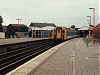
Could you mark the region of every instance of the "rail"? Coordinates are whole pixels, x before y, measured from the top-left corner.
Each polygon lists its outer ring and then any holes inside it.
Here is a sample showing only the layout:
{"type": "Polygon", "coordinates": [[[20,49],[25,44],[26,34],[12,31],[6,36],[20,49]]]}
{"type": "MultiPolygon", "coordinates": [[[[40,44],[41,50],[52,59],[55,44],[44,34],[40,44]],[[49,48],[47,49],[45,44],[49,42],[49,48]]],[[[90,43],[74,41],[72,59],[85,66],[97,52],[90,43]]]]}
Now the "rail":
{"type": "Polygon", "coordinates": [[[38,55],[43,52],[54,46],[54,44],[53,46],[54,41],[48,40],[44,41],[40,41],[39,43],[39,40],[36,44],[36,41],[34,46],[34,44],[26,47],[24,48],[25,47],[18,49],[16,49],[12,51],[12,50],[9,52],[4,53],[0,54],[0,74],[1,75],[1,73],[4,74],[5,74],[17,67],[19,66],[15,66],[15,64],[19,64],[20,67],[21,64],[19,63],[25,63],[25,61],[27,61],[38,55]],[[10,70],[10,68],[12,68],[13,66],[14,68],[10,70]]]}

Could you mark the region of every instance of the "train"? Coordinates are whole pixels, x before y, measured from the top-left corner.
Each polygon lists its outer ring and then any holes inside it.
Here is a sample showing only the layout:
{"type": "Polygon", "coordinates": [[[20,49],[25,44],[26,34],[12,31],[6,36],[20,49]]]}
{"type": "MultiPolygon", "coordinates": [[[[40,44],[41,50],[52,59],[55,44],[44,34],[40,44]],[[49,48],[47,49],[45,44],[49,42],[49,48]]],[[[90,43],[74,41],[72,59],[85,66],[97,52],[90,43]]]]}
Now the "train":
{"type": "Polygon", "coordinates": [[[54,29],[53,27],[52,35],[52,39],[57,40],[62,40],[62,41],[73,38],[79,36],[79,32],[76,30],[70,30],[72,29],[69,30],[63,27],[55,27],[54,29]]]}

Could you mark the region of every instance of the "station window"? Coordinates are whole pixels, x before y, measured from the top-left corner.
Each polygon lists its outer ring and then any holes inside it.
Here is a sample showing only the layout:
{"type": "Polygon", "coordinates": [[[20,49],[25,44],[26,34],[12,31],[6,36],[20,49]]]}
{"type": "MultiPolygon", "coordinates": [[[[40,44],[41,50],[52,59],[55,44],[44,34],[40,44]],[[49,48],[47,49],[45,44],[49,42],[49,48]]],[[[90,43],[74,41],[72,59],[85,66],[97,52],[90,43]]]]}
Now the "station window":
{"type": "Polygon", "coordinates": [[[41,30],[39,30],[39,34],[41,34],[41,30]]]}

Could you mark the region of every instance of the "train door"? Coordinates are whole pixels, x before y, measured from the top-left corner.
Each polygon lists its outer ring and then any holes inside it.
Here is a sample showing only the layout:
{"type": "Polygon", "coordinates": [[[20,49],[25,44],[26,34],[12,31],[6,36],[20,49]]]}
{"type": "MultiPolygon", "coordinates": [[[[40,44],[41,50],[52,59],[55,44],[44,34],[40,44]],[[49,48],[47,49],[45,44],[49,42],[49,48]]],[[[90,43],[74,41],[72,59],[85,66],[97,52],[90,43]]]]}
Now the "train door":
{"type": "Polygon", "coordinates": [[[64,41],[65,34],[65,30],[62,30],[62,38],[64,41]]]}
{"type": "Polygon", "coordinates": [[[57,32],[57,39],[61,39],[61,29],[58,29],[57,32]]]}

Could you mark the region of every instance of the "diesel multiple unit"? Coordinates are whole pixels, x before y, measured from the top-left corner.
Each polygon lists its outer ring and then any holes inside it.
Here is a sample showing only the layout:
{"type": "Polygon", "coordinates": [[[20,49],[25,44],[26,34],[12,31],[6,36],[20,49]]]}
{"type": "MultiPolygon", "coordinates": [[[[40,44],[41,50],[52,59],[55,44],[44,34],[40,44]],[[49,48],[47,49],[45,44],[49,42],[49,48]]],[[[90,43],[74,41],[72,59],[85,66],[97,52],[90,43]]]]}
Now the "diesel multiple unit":
{"type": "Polygon", "coordinates": [[[74,30],[68,30],[62,27],[55,27],[52,32],[52,39],[67,40],[68,38],[72,38],[78,36],[78,31],[74,30]]]}

